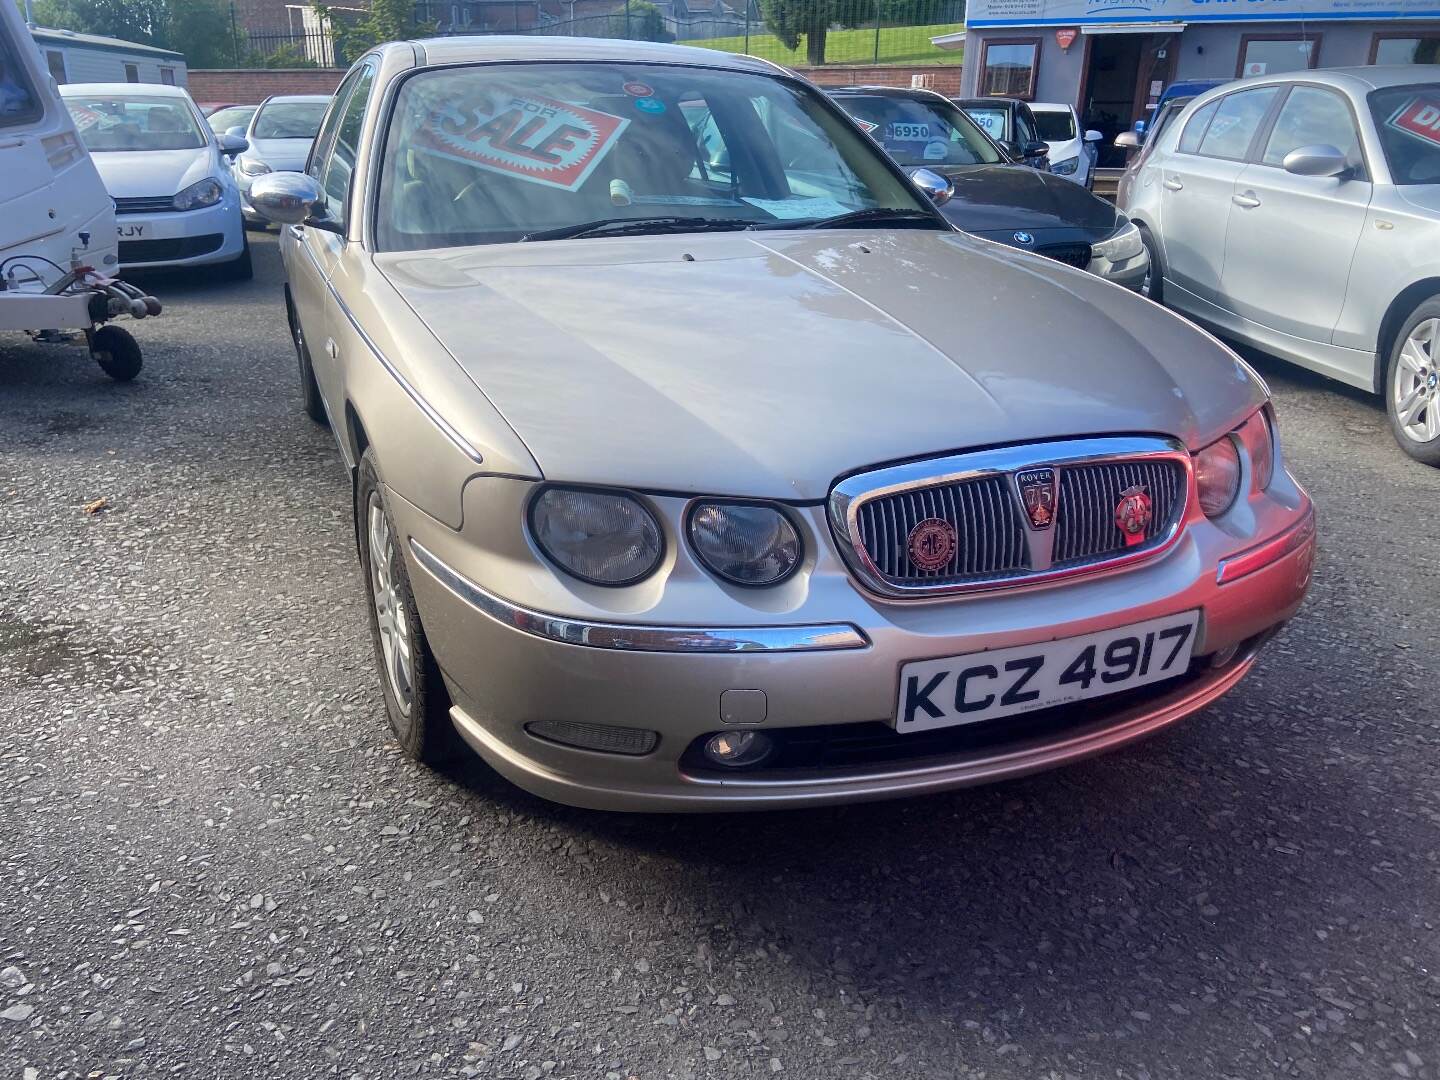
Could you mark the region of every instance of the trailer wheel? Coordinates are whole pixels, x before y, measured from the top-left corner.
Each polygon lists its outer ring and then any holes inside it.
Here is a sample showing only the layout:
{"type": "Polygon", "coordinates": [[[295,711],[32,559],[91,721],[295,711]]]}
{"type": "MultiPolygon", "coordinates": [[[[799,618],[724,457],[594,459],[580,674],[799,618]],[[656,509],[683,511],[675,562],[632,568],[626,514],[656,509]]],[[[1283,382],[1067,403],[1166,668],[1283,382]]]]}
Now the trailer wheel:
{"type": "Polygon", "coordinates": [[[90,337],[91,354],[104,372],[116,381],[129,381],[139,373],[143,364],[140,347],[135,339],[129,332],[118,326],[106,325],[95,331],[90,337]]]}

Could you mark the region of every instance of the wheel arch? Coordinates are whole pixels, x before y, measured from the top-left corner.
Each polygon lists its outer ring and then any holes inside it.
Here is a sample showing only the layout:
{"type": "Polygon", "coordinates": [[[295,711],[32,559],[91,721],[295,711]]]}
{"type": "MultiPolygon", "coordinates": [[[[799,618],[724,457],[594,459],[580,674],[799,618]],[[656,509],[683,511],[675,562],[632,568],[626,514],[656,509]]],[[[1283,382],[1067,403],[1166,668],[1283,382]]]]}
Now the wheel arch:
{"type": "Polygon", "coordinates": [[[1380,324],[1373,375],[1373,391],[1378,394],[1384,394],[1385,372],[1394,343],[1406,318],[1413,309],[1429,297],[1440,296],[1440,277],[1429,277],[1413,283],[1400,292],[1390,304],[1380,324]]]}
{"type": "Polygon", "coordinates": [[[352,491],[352,520],[355,526],[355,542],[358,555],[360,541],[359,508],[358,504],[360,459],[371,444],[362,420],[352,401],[347,398],[344,411],[344,429],[343,436],[350,451],[353,464],[349,468],[352,491]]]}

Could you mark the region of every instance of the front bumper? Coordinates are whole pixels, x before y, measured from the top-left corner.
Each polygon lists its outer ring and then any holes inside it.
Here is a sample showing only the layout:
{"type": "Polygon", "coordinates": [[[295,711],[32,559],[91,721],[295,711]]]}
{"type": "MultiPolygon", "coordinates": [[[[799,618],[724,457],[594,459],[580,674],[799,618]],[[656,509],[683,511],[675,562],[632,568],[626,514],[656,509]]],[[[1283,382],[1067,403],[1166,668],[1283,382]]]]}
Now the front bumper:
{"type": "Polygon", "coordinates": [[[195,210],[117,215],[119,256],[124,270],[208,265],[227,262],[240,258],[245,244],[238,193],[231,191],[216,205],[195,210]]]}
{"type": "Polygon", "coordinates": [[[833,618],[808,622],[780,615],[717,631],[630,620],[558,616],[504,599],[475,582],[480,570],[459,535],[389,492],[421,617],[455,703],[451,716],[464,739],[498,771],[525,789],[555,801],[599,809],[680,811],[758,809],[866,800],[945,790],[1042,770],[1102,752],[1159,730],[1219,698],[1245,676],[1261,643],[1299,608],[1308,586],[1314,549],[1312,509],[1304,493],[1290,486],[1283,502],[1267,498],[1251,510],[1264,553],[1249,558],[1221,584],[1222,565],[1257,548],[1213,527],[1189,529],[1166,554],[1136,568],[1049,587],[1032,587],[943,601],[887,602],[854,588],[840,566],[815,568],[809,593],[833,618]],[[1233,659],[1212,668],[1201,660],[1187,677],[1120,701],[1093,700],[1076,719],[1041,735],[908,761],[779,775],[715,774],[689,767],[685,751],[700,736],[726,729],[728,691],[763,691],[763,714],[743,718],[764,730],[889,723],[894,716],[900,665],[908,662],[1076,636],[1192,609],[1202,611],[1195,655],[1207,658],[1236,649],[1233,659]],[[659,745],[641,757],[595,752],[548,742],[525,730],[536,721],[569,721],[657,731],[659,745]],[[1293,532],[1292,543],[1265,546],[1293,532]]]}
{"type": "Polygon", "coordinates": [[[1149,269],[1150,261],[1148,251],[1142,248],[1138,254],[1128,259],[1114,262],[1094,256],[1087,267],[1087,271],[1113,283],[1132,290],[1139,290],[1149,269]]]}

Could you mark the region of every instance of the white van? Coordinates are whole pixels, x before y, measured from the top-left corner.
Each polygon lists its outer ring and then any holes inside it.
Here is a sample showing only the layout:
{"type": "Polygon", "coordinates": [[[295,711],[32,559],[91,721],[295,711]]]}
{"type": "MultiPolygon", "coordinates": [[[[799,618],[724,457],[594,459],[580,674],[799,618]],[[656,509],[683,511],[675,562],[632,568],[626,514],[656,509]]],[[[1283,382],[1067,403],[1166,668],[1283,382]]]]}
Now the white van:
{"type": "Polygon", "coordinates": [[[117,379],[131,379],[141,368],[140,350],[133,337],[120,327],[100,325],[122,314],[138,318],[159,313],[159,303],[139,290],[111,277],[119,269],[115,208],[14,3],[0,2],[0,178],[0,326],[0,330],[27,331],[50,340],[63,339],[62,330],[83,330],[93,356],[106,372],[117,379]]]}

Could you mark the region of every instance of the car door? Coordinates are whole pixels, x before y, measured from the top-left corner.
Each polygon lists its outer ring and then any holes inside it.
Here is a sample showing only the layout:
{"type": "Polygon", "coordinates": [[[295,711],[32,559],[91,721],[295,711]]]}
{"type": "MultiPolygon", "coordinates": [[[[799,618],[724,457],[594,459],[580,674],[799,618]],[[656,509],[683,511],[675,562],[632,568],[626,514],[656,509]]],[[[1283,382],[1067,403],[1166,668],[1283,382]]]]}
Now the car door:
{"type": "Polygon", "coordinates": [[[1292,85],[1256,155],[1240,174],[1233,197],[1221,283],[1224,307],[1246,318],[1282,333],[1315,342],[1329,343],[1344,301],[1352,261],[1373,195],[1356,121],[1347,98],[1327,87],[1292,85]],[[1339,177],[1301,176],[1283,170],[1284,157],[1297,148],[1325,144],[1335,146],[1345,154],[1352,170],[1339,177]]]}
{"type": "MultiPolygon", "coordinates": [[[[1166,280],[1188,293],[1215,304],[1219,301],[1226,233],[1236,183],[1244,168],[1251,147],[1281,89],[1275,85],[1234,92],[1204,105],[1189,117],[1175,150],[1161,164],[1161,222],[1166,280]]],[[[1184,308],[1184,295],[1170,289],[1172,300],[1184,308]]]]}
{"type": "MultiPolygon", "coordinates": [[[[325,338],[324,332],[326,275],[323,259],[324,247],[320,230],[298,226],[283,226],[282,247],[285,253],[290,297],[311,355],[312,367],[318,369],[325,338]]],[[[319,181],[349,96],[360,76],[358,71],[346,78],[339,88],[317,135],[306,172],[319,181]]]]}
{"type": "MultiPolygon", "coordinates": [[[[1016,108],[1016,139],[1022,151],[1031,144],[1044,142],[1039,133],[1039,128],[1029,107],[1019,103],[1016,108]]],[[[1049,165],[1048,154],[1024,159],[1026,163],[1042,171],[1048,171],[1049,165]]]]}
{"type": "Polygon", "coordinates": [[[311,345],[312,363],[321,393],[329,403],[342,400],[342,384],[333,320],[340,316],[329,295],[329,284],[347,242],[346,237],[351,217],[355,210],[351,205],[354,170],[366,112],[374,84],[375,66],[367,63],[355,71],[353,89],[344,104],[334,136],[317,162],[318,171],[314,174],[324,192],[327,216],[334,228],[303,227],[303,242],[320,272],[324,283],[322,298],[325,314],[325,337],[318,350],[311,345]]]}

